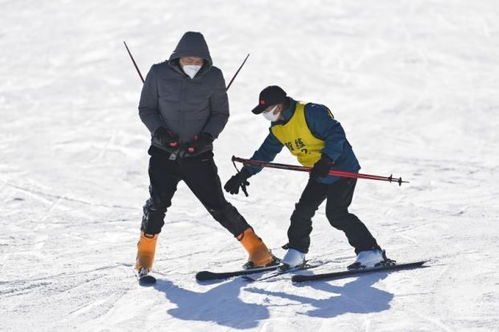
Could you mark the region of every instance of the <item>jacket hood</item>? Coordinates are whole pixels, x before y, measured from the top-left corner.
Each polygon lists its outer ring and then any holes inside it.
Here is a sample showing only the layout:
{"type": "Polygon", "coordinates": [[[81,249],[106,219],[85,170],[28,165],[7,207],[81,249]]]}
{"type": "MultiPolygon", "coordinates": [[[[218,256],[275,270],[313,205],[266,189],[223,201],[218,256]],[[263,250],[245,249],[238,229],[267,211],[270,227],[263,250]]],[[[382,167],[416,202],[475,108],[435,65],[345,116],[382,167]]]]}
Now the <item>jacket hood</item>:
{"type": "Polygon", "coordinates": [[[206,62],[207,67],[212,67],[212,61],[208,47],[203,35],[198,32],[186,32],[182,37],[170,57],[168,62],[173,63],[181,57],[192,56],[203,58],[206,62]]]}

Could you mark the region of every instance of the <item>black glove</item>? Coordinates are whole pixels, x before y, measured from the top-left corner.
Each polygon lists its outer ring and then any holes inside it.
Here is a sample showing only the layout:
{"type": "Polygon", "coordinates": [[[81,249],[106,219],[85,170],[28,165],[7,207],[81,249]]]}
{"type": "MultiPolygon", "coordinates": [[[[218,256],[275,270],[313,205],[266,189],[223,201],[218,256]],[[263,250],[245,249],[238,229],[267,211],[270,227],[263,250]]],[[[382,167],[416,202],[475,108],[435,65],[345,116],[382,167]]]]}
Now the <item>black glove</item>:
{"type": "Polygon", "coordinates": [[[314,178],[327,176],[329,173],[329,171],[334,164],[334,161],[325,154],[322,154],[321,159],[315,163],[312,169],[311,170],[310,177],[314,178]]]}
{"type": "Polygon", "coordinates": [[[242,170],[235,175],[230,178],[226,183],[224,187],[225,191],[229,192],[231,194],[238,194],[239,192],[239,188],[242,186],[247,186],[250,184],[247,180],[250,176],[249,172],[244,168],[242,170]]]}
{"type": "Polygon", "coordinates": [[[153,141],[163,147],[176,148],[179,144],[179,140],[178,135],[175,134],[169,130],[163,127],[158,127],[160,128],[156,129],[153,135],[153,141]]]}
{"type": "Polygon", "coordinates": [[[187,144],[186,153],[189,154],[194,154],[198,152],[203,150],[204,148],[212,143],[214,139],[213,138],[210,134],[206,133],[202,133],[198,136],[194,136],[193,140],[187,144]]]}

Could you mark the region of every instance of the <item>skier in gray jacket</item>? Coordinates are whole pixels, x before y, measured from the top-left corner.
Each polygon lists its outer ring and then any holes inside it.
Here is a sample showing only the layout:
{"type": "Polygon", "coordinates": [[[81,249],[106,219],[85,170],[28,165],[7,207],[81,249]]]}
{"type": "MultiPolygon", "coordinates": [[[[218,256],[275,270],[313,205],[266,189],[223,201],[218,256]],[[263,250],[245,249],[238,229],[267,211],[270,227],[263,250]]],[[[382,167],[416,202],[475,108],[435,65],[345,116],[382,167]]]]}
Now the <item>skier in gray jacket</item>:
{"type": "Polygon", "coordinates": [[[174,152],[182,145],[199,145],[199,140],[206,140],[191,155],[199,154],[212,149],[212,140],[218,137],[228,120],[229,114],[228,98],[225,89],[225,82],[221,70],[214,66],[206,43],[201,33],[188,32],[182,38],[169,60],[159,64],[153,65],[146,78],[142,91],[139,107],[139,116],[151,133],[155,133],[160,127],[169,131],[170,137],[161,137],[165,135],[154,135],[153,145],[170,152],[174,152]],[[176,143],[180,145],[170,146],[170,143],[176,143]],[[200,137],[200,133],[210,137],[200,137]],[[162,139],[169,143],[165,145],[162,139]],[[198,136],[197,141],[194,136],[198,136]]]}
{"type": "Polygon", "coordinates": [[[187,32],[181,39],[168,61],[152,66],[147,76],[143,87],[139,104],[139,116],[151,133],[150,161],[149,166],[150,188],[150,197],[145,203],[137,254],[136,267],[140,276],[147,275],[152,267],[157,239],[164,224],[164,218],[179,181],[184,181],[213,217],[239,240],[250,256],[246,268],[276,264],[277,260],[247,222],[231,204],[226,201],[213,157],[213,143],[225,126],[229,116],[229,109],[224,78],[221,70],[214,66],[206,43],[202,34],[197,32],[187,32]]]}

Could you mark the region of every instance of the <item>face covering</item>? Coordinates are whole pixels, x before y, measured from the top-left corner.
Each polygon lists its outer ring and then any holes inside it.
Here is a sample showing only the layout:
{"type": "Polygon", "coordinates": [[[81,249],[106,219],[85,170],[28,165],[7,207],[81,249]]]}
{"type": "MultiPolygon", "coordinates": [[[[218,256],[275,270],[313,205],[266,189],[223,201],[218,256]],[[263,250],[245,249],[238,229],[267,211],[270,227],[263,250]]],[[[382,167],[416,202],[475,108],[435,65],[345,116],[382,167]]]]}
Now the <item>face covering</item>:
{"type": "Polygon", "coordinates": [[[279,116],[280,113],[273,114],[278,105],[276,105],[268,112],[264,112],[263,115],[265,118],[266,119],[272,122],[274,122],[278,120],[279,116]]]}
{"type": "Polygon", "coordinates": [[[201,68],[203,66],[199,65],[184,65],[182,68],[185,73],[186,73],[192,80],[201,68]]]}

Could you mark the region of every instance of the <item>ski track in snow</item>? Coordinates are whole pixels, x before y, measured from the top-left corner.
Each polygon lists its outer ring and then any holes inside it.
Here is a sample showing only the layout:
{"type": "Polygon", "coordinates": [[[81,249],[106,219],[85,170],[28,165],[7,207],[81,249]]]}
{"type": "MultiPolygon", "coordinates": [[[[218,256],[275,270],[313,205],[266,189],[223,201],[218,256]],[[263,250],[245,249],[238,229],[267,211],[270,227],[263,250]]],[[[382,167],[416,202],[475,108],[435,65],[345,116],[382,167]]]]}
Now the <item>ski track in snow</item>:
{"type": "MultiPolygon", "coordinates": [[[[255,1],[244,3],[218,0],[198,3],[121,1],[112,3],[56,1],[48,2],[4,2],[0,14],[0,75],[0,297],[0,331],[230,331],[499,331],[499,301],[498,244],[499,194],[498,167],[499,87],[499,5],[493,0],[440,2],[435,0],[413,1],[255,1]],[[126,39],[144,76],[151,65],[167,59],[182,34],[189,30],[204,32],[216,65],[222,69],[228,81],[248,51],[252,55],[229,92],[232,117],[214,147],[222,183],[234,173],[230,156],[249,157],[266,136],[268,123],[249,112],[263,87],[278,83],[295,98],[326,104],[344,127],[365,173],[400,176],[411,182],[404,186],[359,180],[351,210],[367,224],[389,256],[402,262],[430,258],[429,268],[392,273],[380,273],[336,281],[292,285],[288,276],[250,284],[239,278],[213,283],[197,283],[193,277],[198,270],[237,270],[246,258],[239,244],[216,223],[182,183],[178,189],[159,240],[155,268],[158,283],[153,287],[139,287],[132,271],[143,203],[147,197],[148,132],[139,120],[136,110],[141,84],[121,43],[126,39]]],[[[227,196],[278,256],[282,256],[290,214],[307,180],[307,175],[268,169],[250,180],[249,197],[227,196]]],[[[322,205],[315,217],[309,259],[327,263],[306,273],[319,273],[346,266],[355,256],[341,233],[330,228],[322,205]]],[[[297,164],[285,150],[275,161],[297,164]]]]}

